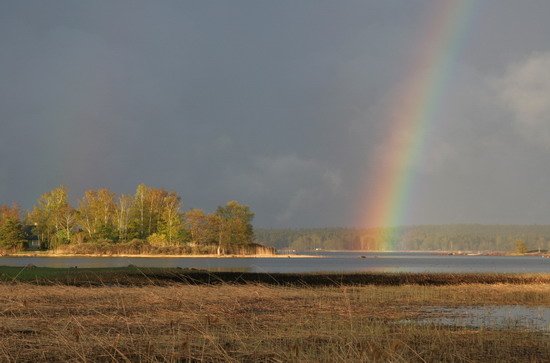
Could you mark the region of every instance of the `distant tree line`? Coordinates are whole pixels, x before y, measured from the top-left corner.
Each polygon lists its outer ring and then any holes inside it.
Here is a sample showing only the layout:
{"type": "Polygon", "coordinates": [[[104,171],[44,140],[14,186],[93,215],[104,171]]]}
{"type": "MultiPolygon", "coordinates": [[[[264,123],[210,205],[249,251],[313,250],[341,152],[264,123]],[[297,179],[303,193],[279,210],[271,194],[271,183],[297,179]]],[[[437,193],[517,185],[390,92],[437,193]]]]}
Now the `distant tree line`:
{"type": "Polygon", "coordinates": [[[256,229],[255,234],[258,242],[281,249],[310,250],[318,249],[333,250],[373,250],[377,248],[377,242],[389,238],[396,250],[420,250],[507,251],[517,251],[517,241],[524,242],[526,250],[550,250],[550,225],[491,225],[469,224],[457,224],[455,225],[434,225],[412,226],[393,228],[377,228],[365,229],[343,228],[293,229],[256,229]]]}
{"type": "Polygon", "coordinates": [[[258,247],[254,242],[254,233],[252,225],[253,213],[248,206],[232,201],[218,207],[214,213],[207,213],[199,209],[193,209],[183,212],[181,198],[177,193],[140,184],[133,195],[118,195],[107,189],[87,190],[74,207],[70,204],[66,187],[60,186],[42,195],[29,213],[23,219],[20,209],[16,206],[0,205],[0,249],[7,251],[25,250],[34,244],[44,249],[72,252],[147,252],[214,253],[218,254],[239,253],[256,253],[258,247]]]}

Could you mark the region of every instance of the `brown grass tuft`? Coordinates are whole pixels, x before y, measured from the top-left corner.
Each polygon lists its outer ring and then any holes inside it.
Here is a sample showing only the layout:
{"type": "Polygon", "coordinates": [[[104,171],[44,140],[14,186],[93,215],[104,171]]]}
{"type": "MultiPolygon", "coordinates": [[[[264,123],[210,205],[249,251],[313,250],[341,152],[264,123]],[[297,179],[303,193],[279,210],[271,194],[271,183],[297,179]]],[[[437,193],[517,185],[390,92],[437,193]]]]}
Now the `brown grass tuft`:
{"type": "Polygon", "coordinates": [[[183,285],[132,287],[110,287],[38,286],[26,284],[0,285],[0,361],[195,361],[396,361],[544,361],[550,359],[550,341],[545,333],[513,330],[455,328],[401,323],[402,319],[414,319],[423,306],[475,305],[496,304],[550,305],[550,284],[496,285],[475,284],[448,286],[428,286],[408,285],[398,286],[284,287],[259,284],[204,286],[183,285]]]}

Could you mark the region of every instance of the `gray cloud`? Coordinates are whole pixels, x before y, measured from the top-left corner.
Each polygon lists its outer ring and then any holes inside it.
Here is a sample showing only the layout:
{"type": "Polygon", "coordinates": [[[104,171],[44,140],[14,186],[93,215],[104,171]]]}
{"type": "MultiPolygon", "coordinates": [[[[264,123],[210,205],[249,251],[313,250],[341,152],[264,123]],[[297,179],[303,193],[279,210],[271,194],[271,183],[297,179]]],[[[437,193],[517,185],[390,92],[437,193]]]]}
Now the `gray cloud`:
{"type": "Polygon", "coordinates": [[[229,171],[227,177],[223,179],[237,194],[245,190],[247,195],[272,210],[270,212],[275,218],[275,222],[281,225],[288,225],[297,219],[310,222],[307,224],[315,224],[315,221],[334,212],[327,209],[326,202],[334,202],[345,195],[342,189],[342,178],[338,169],[333,169],[317,160],[300,158],[295,155],[284,155],[269,157],[258,157],[253,160],[251,168],[247,167],[245,170],[229,171]],[[308,205],[310,209],[307,215],[302,215],[304,205],[308,205]]]}
{"type": "Polygon", "coordinates": [[[533,141],[538,142],[548,150],[550,145],[550,52],[534,54],[521,62],[510,66],[504,76],[497,81],[495,86],[499,89],[501,98],[504,103],[514,115],[515,124],[522,135],[533,141]]]}
{"type": "MultiPolygon", "coordinates": [[[[384,154],[388,112],[398,104],[390,97],[400,87],[425,36],[422,32],[437,1],[234,1],[230,2],[144,1],[26,1],[0,2],[0,203],[19,202],[28,209],[40,194],[62,183],[71,187],[73,198],[86,189],[103,186],[128,194],[141,182],[176,190],[183,196],[184,206],[211,209],[231,198],[251,204],[258,226],[317,226],[354,224],[365,193],[373,184],[380,153],[384,154]]],[[[548,46],[550,2],[502,0],[474,4],[469,27],[442,92],[439,107],[414,170],[411,200],[406,223],[547,223],[550,210],[549,178],[549,114],[548,46]]]]}

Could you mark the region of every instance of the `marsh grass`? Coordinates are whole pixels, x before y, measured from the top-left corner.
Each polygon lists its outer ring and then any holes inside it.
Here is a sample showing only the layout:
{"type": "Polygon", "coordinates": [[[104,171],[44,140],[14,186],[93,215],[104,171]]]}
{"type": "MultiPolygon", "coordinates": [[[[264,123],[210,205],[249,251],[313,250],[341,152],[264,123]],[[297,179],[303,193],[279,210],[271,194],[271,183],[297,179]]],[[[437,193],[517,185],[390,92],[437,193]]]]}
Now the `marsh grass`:
{"type": "Polygon", "coordinates": [[[62,284],[80,286],[126,285],[132,286],[155,285],[167,285],[175,283],[216,285],[217,284],[264,284],[282,286],[318,287],[329,286],[356,286],[371,285],[394,286],[414,284],[428,286],[467,284],[550,284],[550,274],[518,274],[486,273],[482,274],[464,273],[349,273],[342,274],[334,273],[270,273],[232,272],[211,272],[203,270],[175,268],[144,268],[131,265],[126,267],[98,268],[60,268],[38,267],[30,265],[25,267],[5,266],[0,266],[0,282],[28,282],[38,284],[62,284]]]}
{"type": "Polygon", "coordinates": [[[550,285],[545,283],[515,284],[474,284],[442,286],[405,285],[399,286],[358,286],[340,285],[320,287],[222,283],[215,285],[171,284],[164,286],[107,286],[88,288],[62,285],[38,286],[26,283],[0,284],[0,361],[230,361],[395,361],[548,361],[550,357],[550,340],[547,334],[516,329],[475,329],[416,324],[400,324],[404,319],[413,320],[421,313],[423,306],[457,306],[495,304],[548,305],[550,300],[550,285]]]}

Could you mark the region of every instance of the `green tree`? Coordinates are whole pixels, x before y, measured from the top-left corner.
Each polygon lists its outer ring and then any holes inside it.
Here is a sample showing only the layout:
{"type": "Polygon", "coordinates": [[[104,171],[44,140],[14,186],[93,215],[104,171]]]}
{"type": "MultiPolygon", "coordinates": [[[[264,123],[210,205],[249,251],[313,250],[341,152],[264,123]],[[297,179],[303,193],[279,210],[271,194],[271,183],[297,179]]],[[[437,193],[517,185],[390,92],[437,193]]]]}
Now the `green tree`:
{"type": "Polygon", "coordinates": [[[151,235],[159,232],[159,224],[164,208],[165,197],[170,193],[162,189],[150,187],[144,184],[140,184],[136,189],[130,215],[130,232],[133,237],[144,239],[151,235]]]}
{"type": "Polygon", "coordinates": [[[146,233],[148,236],[155,233],[159,233],[159,225],[162,218],[162,215],[165,210],[165,204],[166,198],[169,194],[166,190],[158,188],[148,188],[146,196],[147,209],[147,222],[146,233]]]}
{"type": "Polygon", "coordinates": [[[146,234],[146,213],[147,209],[146,204],[147,193],[149,188],[144,184],[139,184],[136,189],[130,214],[130,234],[134,237],[143,239],[147,237],[146,234]]]}
{"type": "Polygon", "coordinates": [[[183,225],[180,208],[181,208],[181,198],[176,193],[172,192],[165,195],[162,202],[162,209],[159,222],[159,232],[165,236],[168,244],[173,245],[175,241],[181,238],[181,234],[183,230],[183,225]]]}
{"type": "Polygon", "coordinates": [[[3,205],[0,208],[0,249],[3,250],[15,251],[22,250],[27,239],[20,218],[19,208],[15,205],[11,207],[3,205]]]}
{"type": "Polygon", "coordinates": [[[218,207],[215,214],[219,220],[219,229],[218,254],[226,253],[224,252],[233,246],[244,246],[252,244],[254,240],[253,228],[251,223],[254,216],[249,207],[241,204],[236,201],[230,201],[224,206],[218,207]]]}
{"type": "Polygon", "coordinates": [[[115,194],[107,189],[89,190],[85,192],[83,197],[79,202],[78,211],[78,223],[86,232],[89,239],[105,239],[112,240],[116,238],[115,229],[116,209],[115,198],[115,194]]]}
{"type": "Polygon", "coordinates": [[[115,223],[117,236],[119,241],[126,241],[128,237],[128,234],[130,226],[131,209],[134,204],[134,200],[132,196],[125,195],[121,195],[118,199],[115,210],[115,223]]]}
{"type": "Polygon", "coordinates": [[[22,223],[20,221],[13,219],[9,219],[0,224],[0,249],[15,251],[22,250],[27,239],[24,232],[22,223]]]}
{"type": "Polygon", "coordinates": [[[28,219],[29,223],[34,226],[35,232],[39,237],[41,241],[49,247],[53,247],[60,243],[69,243],[72,235],[72,231],[76,224],[76,215],[75,210],[69,205],[67,187],[61,186],[42,195],[38,200],[37,204],[29,214],[28,219]]]}

